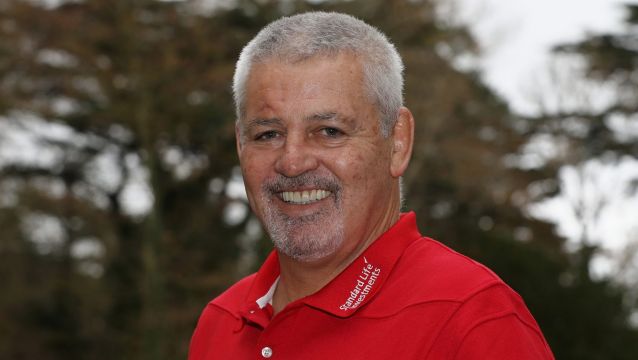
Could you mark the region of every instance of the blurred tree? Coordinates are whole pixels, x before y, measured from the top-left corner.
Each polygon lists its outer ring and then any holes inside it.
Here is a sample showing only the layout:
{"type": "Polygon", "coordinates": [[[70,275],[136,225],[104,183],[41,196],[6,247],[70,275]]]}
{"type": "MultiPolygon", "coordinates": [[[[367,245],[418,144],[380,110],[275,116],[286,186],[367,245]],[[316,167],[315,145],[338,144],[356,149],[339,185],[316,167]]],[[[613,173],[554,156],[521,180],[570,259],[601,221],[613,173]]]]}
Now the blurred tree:
{"type": "Polygon", "coordinates": [[[7,1],[1,5],[0,96],[7,121],[20,128],[38,124],[45,129],[61,129],[70,135],[59,138],[45,132],[36,137],[43,153],[59,154],[53,164],[13,162],[2,167],[2,183],[18,189],[11,195],[19,198],[9,210],[3,210],[3,223],[10,225],[2,240],[3,275],[12,278],[4,308],[13,321],[8,336],[3,336],[3,354],[11,358],[140,358],[157,359],[183,357],[193,323],[205,299],[224,288],[239,276],[233,264],[239,249],[235,240],[242,226],[229,226],[223,217],[224,205],[233,201],[222,192],[235,163],[231,98],[228,87],[237,53],[251,33],[251,20],[237,12],[223,14],[211,21],[175,4],[155,1],[116,1],[93,0],[48,7],[33,1],[7,1]],[[104,252],[95,263],[98,272],[85,272],[73,249],[86,244],[92,238],[104,252]],[[60,244],[54,251],[38,251],[36,242],[60,244]],[[131,193],[152,205],[136,211],[131,193]],[[208,191],[213,183],[222,183],[220,190],[208,191]]]}
{"type": "Polygon", "coordinates": [[[626,4],[626,15],[625,32],[592,35],[583,41],[578,43],[558,46],[555,50],[558,55],[575,55],[584,61],[584,66],[578,75],[591,81],[592,85],[607,86],[612,88],[613,96],[600,110],[583,112],[571,111],[547,114],[545,121],[552,122],[553,118],[563,119],[571,117],[583,122],[587,130],[584,136],[575,140],[579,145],[579,159],[596,157],[612,152],[622,155],[628,155],[638,159],[638,144],[635,132],[623,133],[627,129],[635,128],[638,114],[638,78],[636,74],[638,70],[638,48],[635,44],[638,40],[638,4],[626,4]]]}
{"type": "MultiPolygon", "coordinates": [[[[312,1],[237,1],[229,8],[205,8],[205,2],[117,1],[99,0],[71,1],[48,7],[35,1],[8,0],[0,4],[0,115],[0,124],[28,135],[43,150],[33,159],[0,162],[0,275],[5,296],[0,297],[0,357],[16,359],[135,358],[144,359],[184,358],[195,320],[206,301],[258,265],[270,248],[238,192],[230,85],[234,63],[242,46],[266,23],[284,14],[320,9],[348,12],[377,26],[395,41],[406,62],[407,103],[418,120],[414,159],[404,181],[407,207],[417,211],[423,232],[489,264],[525,297],[559,358],[596,359],[607,351],[621,359],[637,336],[627,328],[621,290],[579,273],[549,225],[529,218],[522,209],[530,200],[529,185],[553,173],[509,166],[503,159],[525,146],[529,123],[512,115],[504,103],[480,83],[478,75],[465,65],[478,51],[466,29],[453,21],[442,3],[422,0],[312,1]]],[[[13,141],[9,133],[0,133],[0,145],[13,141]]]]}
{"type": "MultiPolygon", "coordinates": [[[[638,5],[627,4],[626,31],[610,34],[592,34],[580,42],[558,46],[554,49],[560,65],[566,65],[553,74],[553,91],[557,96],[548,100],[539,115],[528,118],[525,132],[529,138],[543,137],[553,143],[558,149],[556,156],[547,159],[536,171],[540,179],[556,179],[558,171],[568,165],[574,170],[578,184],[552,181],[556,185],[537,192],[537,199],[567,192],[565,186],[578,186],[578,194],[570,199],[574,216],[582,228],[580,232],[580,248],[569,255],[570,265],[574,270],[571,276],[560,278],[571,292],[562,291],[555,294],[570,304],[572,309],[562,309],[560,323],[557,318],[554,338],[559,339],[560,347],[555,347],[557,358],[590,358],[629,359],[638,357],[638,348],[626,344],[638,341],[638,333],[635,323],[630,323],[630,317],[638,312],[637,281],[628,275],[635,273],[636,245],[631,239],[624,250],[616,278],[591,279],[592,260],[601,254],[601,250],[596,244],[593,228],[612,199],[607,190],[597,187],[595,176],[587,165],[594,161],[600,164],[618,165],[629,160],[634,162],[638,157],[638,134],[635,130],[638,123],[638,31],[638,5]],[[569,72],[567,78],[561,77],[560,71],[569,72]]],[[[624,187],[619,191],[626,199],[636,195],[636,179],[625,184],[618,179],[617,187],[624,187]]]]}
{"type": "MultiPolygon", "coordinates": [[[[581,42],[561,45],[554,49],[557,59],[565,60],[568,66],[562,69],[569,71],[569,79],[560,79],[557,73],[553,75],[557,95],[564,100],[552,106],[544,106],[539,116],[529,117],[529,134],[545,135],[561,147],[560,155],[545,164],[543,171],[549,176],[553,176],[558,168],[566,164],[578,165],[580,181],[587,182],[588,175],[584,171],[582,165],[591,160],[599,160],[603,163],[618,164],[627,159],[638,160],[638,75],[638,48],[636,44],[638,40],[638,4],[629,4],[624,6],[627,14],[624,32],[591,35],[581,42]]],[[[579,203],[574,205],[574,210],[585,227],[592,219],[586,219],[584,208],[587,204],[579,203]]],[[[591,206],[595,217],[607,203],[603,193],[600,199],[591,206]]],[[[627,197],[635,194],[637,189],[635,185],[638,179],[625,185],[627,197]]],[[[591,243],[591,232],[584,230],[581,235],[583,243],[591,243]]]]}

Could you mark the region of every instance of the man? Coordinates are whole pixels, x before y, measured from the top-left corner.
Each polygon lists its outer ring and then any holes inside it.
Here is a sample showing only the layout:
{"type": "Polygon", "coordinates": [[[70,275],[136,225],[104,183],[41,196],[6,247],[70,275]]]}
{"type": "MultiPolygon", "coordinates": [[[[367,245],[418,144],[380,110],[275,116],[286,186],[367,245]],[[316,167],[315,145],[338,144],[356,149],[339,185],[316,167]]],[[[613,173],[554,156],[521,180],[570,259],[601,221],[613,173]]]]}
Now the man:
{"type": "Polygon", "coordinates": [[[539,329],[520,297],[485,267],[418,233],[414,213],[400,214],[400,178],[407,166],[412,151],[414,120],[409,110],[402,106],[402,62],[393,45],[379,31],[348,15],[329,13],[308,13],[280,19],[267,26],[243,49],[237,64],[233,85],[238,117],[236,127],[237,149],[250,205],[274,242],[275,249],[257,273],[243,279],[213,301],[204,310],[191,341],[189,360],[232,359],[549,359],[553,356],[539,329]]]}

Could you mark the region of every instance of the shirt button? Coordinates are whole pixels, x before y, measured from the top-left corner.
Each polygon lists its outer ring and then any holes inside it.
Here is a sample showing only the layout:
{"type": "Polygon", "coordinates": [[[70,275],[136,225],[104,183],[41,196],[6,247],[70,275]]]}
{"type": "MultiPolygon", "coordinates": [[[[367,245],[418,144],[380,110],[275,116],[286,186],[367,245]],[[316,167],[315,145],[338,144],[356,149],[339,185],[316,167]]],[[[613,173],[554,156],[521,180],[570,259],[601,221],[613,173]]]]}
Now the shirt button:
{"type": "Polygon", "coordinates": [[[271,357],[273,353],[271,348],[269,347],[263,347],[261,351],[261,355],[265,358],[269,358],[271,357]]]}

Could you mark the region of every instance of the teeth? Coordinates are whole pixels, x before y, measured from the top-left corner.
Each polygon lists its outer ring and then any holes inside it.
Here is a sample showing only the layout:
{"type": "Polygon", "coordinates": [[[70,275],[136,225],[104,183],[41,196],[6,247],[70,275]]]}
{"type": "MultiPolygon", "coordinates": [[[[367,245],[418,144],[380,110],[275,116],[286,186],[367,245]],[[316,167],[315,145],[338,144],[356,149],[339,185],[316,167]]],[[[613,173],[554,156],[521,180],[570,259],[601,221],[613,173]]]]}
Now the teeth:
{"type": "Polygon", "coordinates": [[[317,189],[312,190],[298,191],[291,192],[287,191],[281,193],[282,199],[286,202],[297,204],[307,204],[316,201],[321,200],[329,196],[331,193],[330,191],[317,189]]]}

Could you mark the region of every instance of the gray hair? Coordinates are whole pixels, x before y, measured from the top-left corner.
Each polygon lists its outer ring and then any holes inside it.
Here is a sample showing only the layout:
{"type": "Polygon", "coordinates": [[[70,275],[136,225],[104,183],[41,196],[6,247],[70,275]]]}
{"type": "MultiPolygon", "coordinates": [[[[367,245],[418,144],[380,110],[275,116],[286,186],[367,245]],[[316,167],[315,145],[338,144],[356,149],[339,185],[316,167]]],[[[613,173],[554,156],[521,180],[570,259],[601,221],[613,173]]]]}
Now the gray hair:
{"type": "Polygon", "coordinates": [[[237,62],[233,82],[233,93],[236,107],[237,119],[243,119],[245,115],[245,99],[247,82],[252,65],[271,59],[275,59],[292,63],[310,58],[317,55],[333,55],[346,51],[350,51],[360,58],[363,69],[366,91],[371,100],[378,108],[380,115],[380,126],[382,134],[386,137],[392,132],[400,108],[403,104],[403,63],[395,47],[380,31],[360,20],[346,14],[319,12],[309,12],[288,17],[284,17],[269,24],[263,29],[244,47],[237,62]]]}

